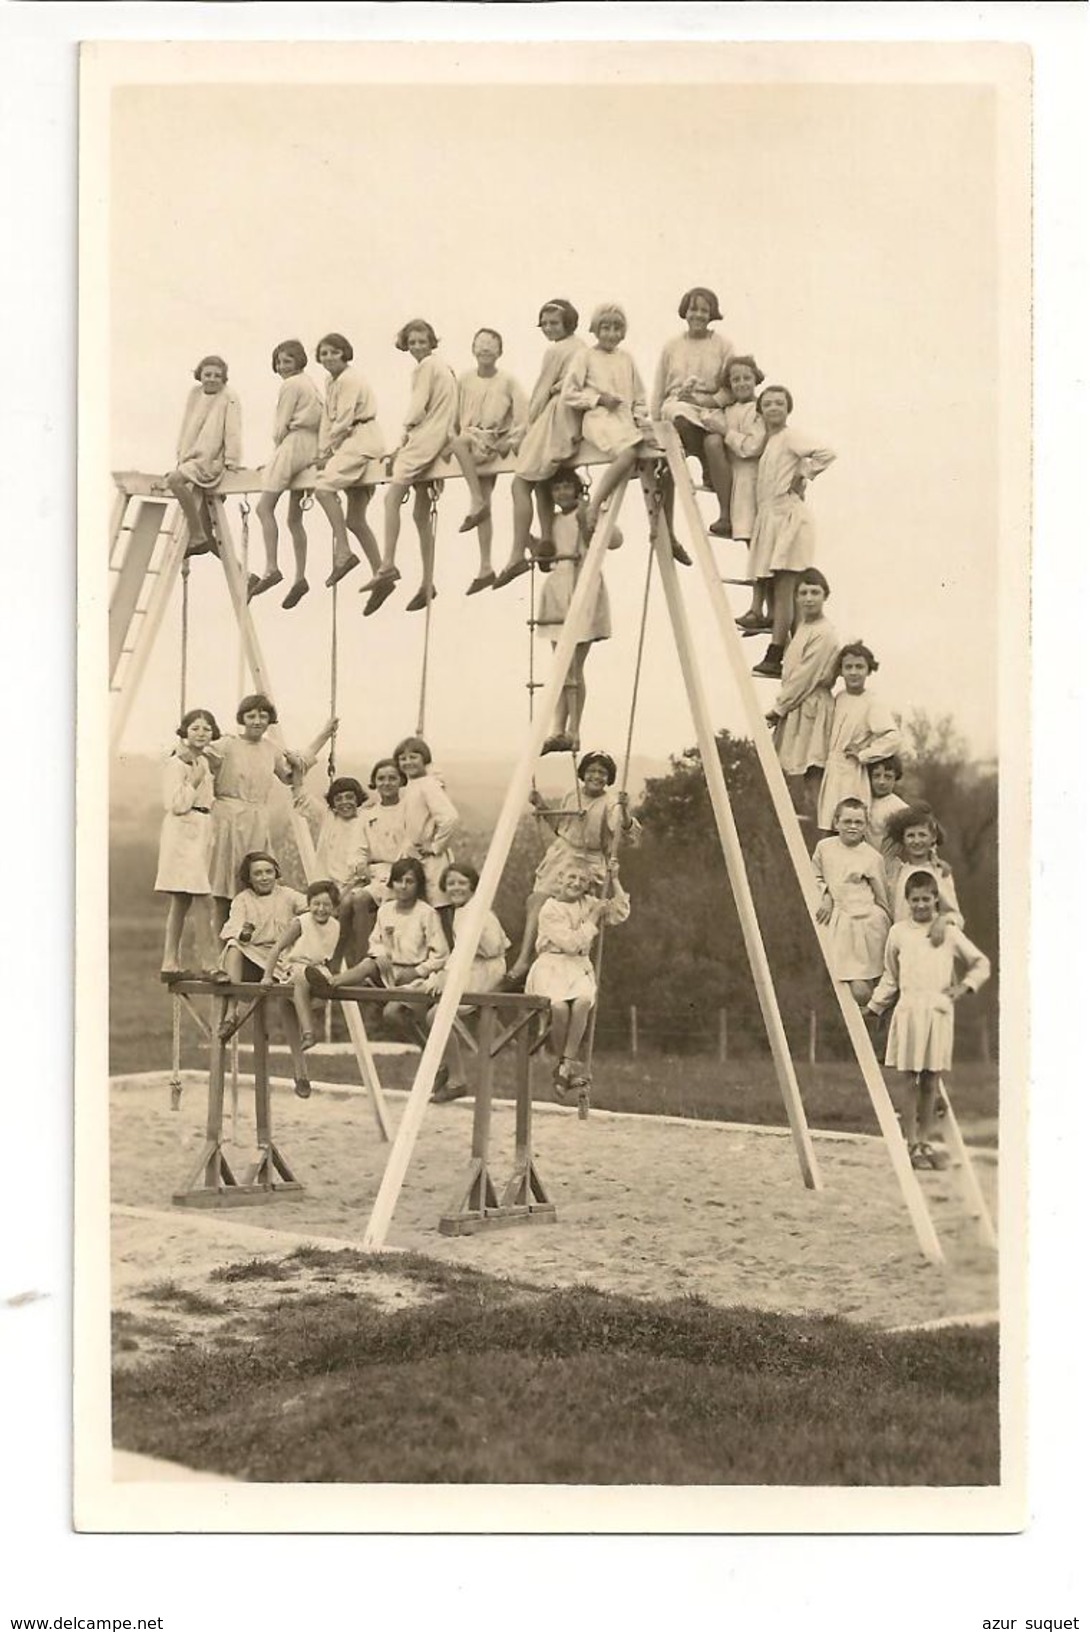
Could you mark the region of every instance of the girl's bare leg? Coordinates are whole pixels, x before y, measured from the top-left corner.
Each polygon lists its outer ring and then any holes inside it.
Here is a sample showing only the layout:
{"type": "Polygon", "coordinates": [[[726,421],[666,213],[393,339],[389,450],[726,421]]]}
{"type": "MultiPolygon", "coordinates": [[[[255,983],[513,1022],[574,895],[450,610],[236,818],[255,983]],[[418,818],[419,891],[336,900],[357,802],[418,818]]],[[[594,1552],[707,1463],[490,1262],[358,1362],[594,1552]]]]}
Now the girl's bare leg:
{"type": "Polygon", "coordinates": [[[166,475],[166,483],[181,508],[187,524],[189,549],[205,546],[212,542],[211,532],[207,524],[207,513],[192,484],[176,470],[166,475]]]}
{"type": "Polygon", "coordinates": [[[181,943],[186,919],[192,899],[190,895],[183,893],[170,893],[166,924],[162,965],[163,971],[180,969],[181,965],[181,943]]]}
{"type": "Polygon", "coordinates": [[[435,535],[428,492],[426,484],[417,484],[414,491],[413,518],[419,539],[422,567],[422,589],[425,593],[434,585],[435,535]]]}
{"type": "Polygon", "coordinates": [[[587,998],[576,998],[570,1002],[570,1016],[564,1050],[564,1057],[574,1061],[579,1058],[579,1052],[586,1030],[592,1006],[591,1000],[587,998]]]}
{"type": "Polygon", "coordinates": [[[918,1114],[918,1136],[920,1141],[928,1143],[932,1140],[935,1129],[935,1113],[941,1081],[940,1075],[933,1071],[921,1071],[919,1075],[918,1114]]]}
{"type": "Polygon", "coordinates": [[[306,1086],[309,1095],[309,1084],[307,1067],[302,1042],[300,1025],[294,1008],[286,1003],[277,1005],[281,1015],[284,1033],[290,1050],[297,1093],[301,1084],[306,1086]]]}
{"type": "Polygon", "coordinates": [[[507,567],[518,566],[523,560],[530,547],[530,540],[533,515],[533,490],[531,484],[523,477],[517,475],[512,478],[512,550],[507,567]]]}
{"type": "Polygon", "coordinates": [[[543,540],[549,541],[553,540],[553,527],[555,508],[553,503],[549,483],[536,483],[535,492],[540,534],[543,540]]]}
{"type": "Polygon", "coordinates": [[[315,1029],[313,1011],[310,1000],[309,989],[302,969],[296,969],[292,979],[292,1001],[301,1037],[301,1046],[305,1049],[313,1042],[315,1029]]]}
{"type": "Polygon", "coordinates": [[[218,896],[213,896],[211,910],[212,929],[215,940],[219,943],[222,931],[226,924],[229,916],[231,903],[230,898],[218,896]]]}
{"type": "Polygon", "coordinates": [[[297,491],[290,492],[287,524],[292,543],[294,562],[294,573],[296,582],[305,581],[308,547],[308,541],[303,518],[303,495],[297,491]]]}
{"type": "Polygon", "coordinates": [[[547,897],[542,893],[534,892],[527,898],[526,909],[526,917],[522,939],[515,961],[509,972],[511,976],[525,976],[534,957],[538,924],[542,904],[547,897]]]}
{"type": "Polygon", "coordinates": [[[374,490],[370,485],[349,488],[346,493],[347,511],[347,528],[354,534],[371,568],[376,572],[380,565],[380,553],[376,537],[367,520],[367,510],[374,490]]]}
{"type": "Polygon", "coordinates": [[[576,646],[565,689],[569,697],[567,732],[578,748],[581,722],[586,700],[585,666],[591,643],[581,643],[576,646]]]}
{"type": "Polygon", "coordinates": [[[913,1072],[906,1073],[908,1090],[903,1121],[903,1131],[906,1142],[910,1147],[919,1142],[919,1117],[921,1093],[917,1074],[913,1072]]]}
{"type": "Polygon", "coordinates": [[[333,554],[334,564],[341,562],[352,553],[339,494],[317,488],[314,497],[329,521],[333,536],[333,554]]]}
{"type": "Polygon", "coordinates": [[[803,803],[804,813],[816,822],[819,795],[824,773],[821,767],[809,767],[805,773],[802,782],[803,803]]]}
{"type": "Polygon", "coordinates": [[[792,571],[778,571],[773,573],[772,584],[773,627],[771,634],[771,644],[780,648],[781,655],[786,646],[790,633],[795,606],[795,594],[799,573],[792,571]]]}
{"type": "Polygon", "coordinates": [[[400,531],[402,502],[409,489],[410,484],[401,482],[391,482],[387,489],[384,504],[384,545],[383,554],[379,571],[390,572],[395,568],[396,552],[400,531]]]}
{"type": "Polygon", "coordinates": [[[492,572],[492,559],[493,525],[491,515],[491,500],[495,482],[495,477],[483,475],[480,479],[480,486],[484,495],[484,502],[488,507],[477,525],[477,532],[480,556],[479,572],[482,577],[492,572]]]}
{"type": "Polygon", "coordinates": [[[331,977],[331,985],[336,986],[376,983],[378,974],[378,967],[376,962],[373,958],[367,957],[360,962],[331,977]]]}
{"type": "Polygon", "coordinates": [[[720,507],[719,521],[729,525],[733,478],[729,459],[723,437],[714,432],[709,432],[705,435],[703,448],[706,467],[720,507]]]}
{"type": "Polygon", "coordinates": [[[596,526],[601,509],[617,488],[629,480],[637,462],[637,453],[635,447],[623,451],[607,468],[588,506],[587,515],[587,522],[592,532],[596,526]]]}
{"type": "Polygon", "coordinates": [[[461,437],[454,437],[449,446],[449,451],[457,462],[467,485],[471,503],[471,510],[460,530],[469,531],[471,526],[477,526],[488,508],[482,482],[476,467],[468,440],[461,437]]]}
{"type": "Polygon", "coordinates": [[[565,1056],[571,1018],[568,1001],[553,1001],[551,1005],[550,1026],[550,1047],[557,1059],[562,1060],[565,1056]]]}
{"type": "Polygon", "coordinates": [[[280,495],[266,492],[261,494],[256,507],[257,517],[263,536],[266,554],[266,575],[272,575],[278,571],[278,555],[279,533],[275,513],[275,508],[280,495]]]}

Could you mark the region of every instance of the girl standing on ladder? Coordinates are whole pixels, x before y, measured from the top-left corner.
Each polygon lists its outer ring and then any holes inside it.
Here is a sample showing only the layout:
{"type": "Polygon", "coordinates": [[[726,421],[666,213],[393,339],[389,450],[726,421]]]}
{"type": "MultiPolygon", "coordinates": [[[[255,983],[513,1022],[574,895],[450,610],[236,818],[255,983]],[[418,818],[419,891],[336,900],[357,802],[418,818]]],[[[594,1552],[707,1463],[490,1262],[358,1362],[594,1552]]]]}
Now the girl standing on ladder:
{"type": "MultiPolygon", "coordinates": [[[[278,345],[272,354],[272,370],[282,379],[273,429],[274,455],[262,473],[262,494],[256,508],[265,543],[266,562],[264,575],[249,575],[248,600],[261,594],[283,581],[278,565],[279,535],[275,512],[278,499],[318,457],[318,433],[322,416],[322,399],[312,380],[304,373],[309,358],[301,342],[293,338],[278,345]]],[[[310,589],[305,576],[307,556],[307,539],[303,521],[303,492],[289,491],[288,528],[292,540],[295,568],[294,580],[282,604],[287,609],[293,608],[310,589]]]]}
{"type": "Polygon", "coordinates": [[[568,300],[560,298],[546,302],[539,311],[538,326],[550,343],[529,403],[529,428],[521,446],[512,483],[513,533],[511,558],[495,579],[494,589],[502,588],[530,569],[531,531],[534,493],[537,489],[539,520],[543,538],[548,542],[552,536],[551,506],[543,486],[561,465],[573,458],[579,448],[580,416],[562,400],[561,391],[567,370],[585,348],[576,331],[580,314],[568,300]]]}
{"type": "MultiPolygon", "coordinates": [[[[206,916],[210,891],[211,811],[213,800],[213,772],[206,750],[221,737],[214,715],[204,708],[186,711],[176,732],[179,742],[168,757],[163,775],[163,800],[165,811],[161,830],[155,890],[169,896],[161,979],[180,979],[186,972],[181,966],[181,942],[187,916],[195,899],[204,899],[206,916]]],[[[198,955],[202,954],[210,926],[198,926],[198,955]]],[[[205,974],[216,959],[210,957],[200,971],[205,974]]]]}
{"type": "Polygon", "coordinates": [[[882,701],[866,689],[868,678],[879,666],[873,651],[859,640],[841,647],[834,672],[842,681],[842,689],[835,695],[826,763],[818,797],[817,828],[823,836],[832,830],[834,814],[839,801],[848,796],[859,798],[868,812],[872,795],[866,767],[901,750],[901,737],[894,715],[882,701]]]}
{"type": "Polygon", "coordinates": [[[492,537],[491,499],[496,477],[479,473],[478,467],[517,452],[525,435],[529,417],[528,403],[522,388],[512,376],[496,368],[504,347],[500,333],[492,328],[480,328],[471,343],[478,369],[459,376],[456,431],[449,448],[465,477],[472,507],[459,529],[460,534],[477,530],[480,555],[479,571],[466,592],[470,596],[492,586],[495,581],[491,558],[492,537]]]}
{"type": "Polygon", "coordinates": [[[228,918],[241,865],[246,855],[268,850],[270,841],[270,800],[276,779],[290,785],[294,773],[314,760],[337,726],[332,718],[304,753],[280,750],[267,740],[268,729],[279,721],[273,702],[262,694],[251,694],[240,701],[235,720],[242,728],[240,734],[222,738],[215,755],[214,800],[212,807],[212,842],[209,866],[214,928],[220,934],[228,918]]]}
{"type": "Polygon", "coordinates": [[[348,530],[355,535],[372,569],[378,568],[380,558],[377,541],[365,517],[374,487],[360,483],[372,461],[382,458],[384,440],[378,422],[374,395],[360,374],[349,366],[354,357],[353,345],[340,333],[323,335],[316,349],[316,360],[330,376],[319,430],[314,495],[329,521],[333,534],[333,565],[325,586],[332,587],[359,563],[348,542],[348,530]],[[341,509],[339,491],[346,490],[346,515],[341,509]]]}
{"type": "Polygon", "coordinates": [[[535,816],[553,828],[556,835],[537,869],[526,905],[526,919],[520,949],[503,986],[507,990],[521,990],[534,955],[539,915],[544,901],[557,893],[563,873],[575,863],[585,871],[593,888],[600,890],[605,883],[615,835],[629,843],[639,842],[640,826],[630,811],[627,791],[609,792],[617,778],[617,765],[611,755],[598,749],[584,755],[577,768],[577,786],[563,797],[559,806],[550,809],[535,788],[529,798],[535,816]]]}
{"type": "MultiPolygon", "coordinates": [[[[581,484],[575,471],[562,467],[547,484],[554,511],[552,550],[542,564],[549,569],[544,572],[535,622],[537,635],[555,646],[573,599],[579,574],[590,543],[591,528],[586,508],[581,499],[581,484]]],[[[611,621],[608,594],[603,577],[599,579],[594,603],[580,628],[570,668],[557,701],[551,732],[543,744],[542,753],[578,752],[581,722],[586,700],[585,664],[591,645],[611,637],[611,621]]],[[[608,547],[616,548],[623,542],[619,530],[615,528],[608,547]]]]}
{"type": "Polygon", "coordinates": [[[394,342],[398,350],[409,353],[416,364],[403,440],[390,465],[391,480],[385,498],[384,550],[380,567],[361,593],[370,593],[363,615],[371,615],[389,597],[400,577],[395,561],[399,533],[401,506],[411,486],[414,490],[413,517],[420,543],[422,574],[421,587],[405,606],[410,611],[424,610],[436,594],[434,583],[435,529],[429,483],[420,479],[448,447],[457,412],[457,385],[452,369],[437,355],[438,339],[432,325],[424,319],[413,319],[400,329],[394,342]]]}
{"type": "Polygon", "coordinates": [[[830,593],[828,581],[817,567],[800,572],[796,589],[796,626],[785,654],[781,687],[766,719],[773,731],[773,742],[785,777],[796,786],[801,783],[801,795],[796,795],[800,820],[815,821],[817,800],[827,758],[834,707],[832,688],[839,674],[840,643],[836,631],[825,616],[825,605],[830,593]]]}
{"type": "MultiPolygon", "coordinates": [[[[734,353],[733,343],[711,330],[710,324],[723,320],[717,296],[710,288],[697,286],[685,292],[679,303],[678,314],[686,323],[686,332],[666,343],[661,355],[651,399],[651,418],[669,420],[678,432],[685,454],[699,458],[706,483],[714,489],[721,514],[708,530],[715,536],[730,537],[731,470],[722,434],[703,425],[703,411],[726,406],[730,398],[726,388],[726,369],[734,353]]],[[[663,506],[672,541],[674,557],[683,564],[690,564],[689,557],[673,536],[673,482],[668,472],[664,478],[663,506]]]]}
{"type": "Polygon", "coordinates": [[[568,370],[562,387],[561,402],[582,414],[581,437],[612,460],[601,478],[586,511],[587,534],[593,534],[601,508],[618,487],[627,483],[636,465],[638,448],[652,428],[647,414],[646,393],[632,357],[620,348],[627,331],[627,319],[622,306],[609,302],[596,307],[588,326],[598,345],[580,352],[568,370]]]}
{"type": "Polygon", "coordinates": [[[241,407],[237,394],[227,389],[228,365],[222,357],[213,354],[202,358],[193,372],[198,384],[188,395],[178,440],[176,468],[167,474],[164,481],[181,508],[187,524],[189,538],[186,556],[218,551],[207,495],[218,486],[225,472],[241,468],[241,407]]]}

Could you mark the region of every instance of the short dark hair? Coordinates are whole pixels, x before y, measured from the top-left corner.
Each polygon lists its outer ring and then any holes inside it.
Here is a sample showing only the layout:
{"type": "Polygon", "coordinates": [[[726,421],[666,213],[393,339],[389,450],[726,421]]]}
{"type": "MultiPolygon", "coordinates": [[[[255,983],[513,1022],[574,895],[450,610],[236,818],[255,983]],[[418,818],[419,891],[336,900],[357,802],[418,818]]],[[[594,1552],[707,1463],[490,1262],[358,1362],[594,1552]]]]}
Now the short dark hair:
{"type": "Polygon", "coordinates": [[[272,369],[276,373],[278,357],[282,354],[290,355],[298,364],[300,371],[306,367],[309,359],[303,344],[297,339],[289,339],[275,346],[272,353],[272,369]]]}
{"type": "Polygon", "coordinates": [[[267,695],[259,693],[246,695],[241,701],[236,712],[236,723],[242,724],[244,715],[251,710],[260,709],[268,713],[270,726],[278,723],[278,714],[274,704],[267,695]]]}
{"type": "Polygon", "coordinates": [[[894,753],[869,763],[866,767],[868,774],[879,767],[890,767],[898,781],[902,778],[904,769],[902,760],[899,755],[894,753]]]}
{"type": "Polygon", "coordinates": [[[487,334],[492,336],[497,341],[501,355],[503,351],[503,338],[499,331],[488,326],[482,326],[473,334],[471,345],[475,345],[477,338],[482,334],[487,334]]]}
{"type": "Polygon", "coordinates": [[[815,585],[821,588],[828,598],[832,593],[827,579],[820,569],[812,566],[802,570],[799,574],[796,583],[796,589],[803,584],[815,585]]]}
{"type": "Polygon", "coordinates": [[[698,296],[703,297],[710,307],[711,311],[710,321],[722,321],[722,313],[719,306],[718,298],[714,291],[704,286],[694,286],[685,292],[681,299],[678,309],[678,315],[683,319],[687,318],[689,306],[694,298],[698,296]]]}
{"type": "Polygon", "coordinates": [[[321,893],[328,894],[335,909],[340,905],[341,895],[340,889],[336,882],[330,879],[318,879],[309,883],[305,892],[308,903],[321,893]]]}
{"type": "Polygon", "coordinates": [[[903,845],[905,832],[912,826],[927,826],[934,832],[936,845],[945,843],[945,833],[931,805],[923,801],[918,801],[895,813],[886,824],[886,836],[897,846],[903,845]]]}
{"type": "Polygon", "coordinates": [[[846,796],[838,801],[834,809],[833,818],[835,822],[843,809],[858,809],[866,815],[867,807],[863,800],[855,796],[846,796]]]}
{"type": "Polygon", "coordinates": [[[193,376],[199,384],[202,370],[208,365],[214,364],[220,368],[225,382],[228,377],[228,366],[226,360],[218,354],[209,354],[201,358],[194,369],[193,376]]]}
{"type": "Polygon", "coordinates": [[[413,876],[416,881],[418,898],[425,899],[427,886],[426,875],[421,861],[414,857],[406,857],[395,860],[390,869],[389,880],[391,884],[403,877],[409,875],[413,876]]]}
{"type": "Polygon", "coordinates": [[[730,371],[735,365],[747,366],[753,373],[758,387],[764,382],[765,376],[751,353],[731,356],[726,365],[724,372],[728,381],[730,371]]]}
{"type": "Polygon", "coordinates": [[[836,661],[836,672],[839,673],[844,659],[850,655],[864,659],[868,665],[869,672],[876,672],[879,666],[878,661],[870,648],[861,639],[844,644],[838,653],[836,661]]]}
{"type": "Polygon", "coordinates": [[[331,781],[325,797],[327,805],[332,809],[335,797],[340,793],[348,791],[354,793],[359,806],[363,806],[366,802],[366,794],[361,784],[356,778],[345,776],[335,778],[331,781]]]}
{"type": "Polygon", "coordinates": [[[281,868],[275,857],[267,851],[254,851],[246,854],[240,864],[238,874],[239,889],[243,890],[251,888],[251,880],[250,876],[252,865],[259,861],[270,863],[274,868],[277,878],[281,878],[281,868]]]}
{"type": "Polygon", "coordinates": [[[394,760],[398,761],[403,753],[411,752],[420,754],[426,764],[430,764],[432,759],[431,751],[427,743],[422,736],[408,736],[400,741],[396,746],[393,753],[394,760]]]}
{"type": "Polygon", "coordinates": [[[378,759],[372,768],[369,780],[369,787],[374,790],[377,786],[376,779],[378,770],[387,765],[394,769],[402,785],[406,785],[407,779],[394,757],[378,759]]]}
{"type": "Polygon", "coordinates": [[[757,398],[757,407],[759,413],[765,397],[772,392],[778,392],[786,398],[788,411],[791,414],[794,410],[794,402],[792,394],[786,386],[775,384],[764,386],[757,398]]]}
{"type": "Polygon", "coordinates": [[[178,738],[184,741],[189,726],[194,720],[202,718],[208,722],[212,730],[212,740],[218,740],[221,734],[220,729],[214,715],[207,709],[198,707],[189,710],[183,715],[179,726],[176,731],[178,738]]]}
{"type": "Polygon", "coordinates": [[[322,336],[317,343],[315,350],[316,357],[324,346],[340,352],[347,362],[353,361],[354,351],[350,342],[344,335],[337,332],[331,332],[322,336]]]}
{"type": "Polygon", "coordinates": [[[579,780],[583,780],[591,765],[598,762],[606,771],[607,785],[612,786],[616,779],[617,773],[616,761],[607,752],[600,750],[591,750],[584,754],[577,767],[577,775],[579,780]]]}
{"type": "Polygon", "coordinates": [[[451,874],[459,874],[468,880],[475,891],[479,885],[479,872],[471,863],[455,861],[451,863],[445,868],[440,876],[439,885],[441,889],[446,889],[448,879],[451,874]]]}
{"type": "Polygon", "coordinates": [[[560,314],[564,329],[565,335],[571,335],[578,326],[579,314],[573,304],[564,298],[556,298],[547,301],[540,307],[536,326],[541,327],[545,312],[554,311],[560,314]]]}
{"type": "Polygon", "coordinates": [[[938,898],[940,891],[938,882],[932,873],[921,870],[916,870],[910,874],[905,883],[904,890],[904,895],[906,899],[911,891],[926,888],[938,898]]]}
{"type": "Polygon", "coordinates": [[[402,352],[408,351],[408,338],[411,332],[418,330],[427,333],[432,349],[438,348],[439,341],[433,326],[425,319],[417,318],[405,323],[399,330],[395,338],[395,347],[402,352]]]}

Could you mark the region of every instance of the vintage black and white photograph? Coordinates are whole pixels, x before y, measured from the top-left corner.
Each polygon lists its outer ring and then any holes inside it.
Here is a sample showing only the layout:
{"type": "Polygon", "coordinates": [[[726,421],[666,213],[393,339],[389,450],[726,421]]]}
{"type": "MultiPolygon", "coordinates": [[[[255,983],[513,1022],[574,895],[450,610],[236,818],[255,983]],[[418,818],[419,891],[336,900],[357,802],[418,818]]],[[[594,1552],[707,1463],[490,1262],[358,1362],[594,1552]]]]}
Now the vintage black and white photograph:
{"type": "Polygon", "coordinates": [[[86,42],[81,49],[81,756],[101,795],[89,800],[79,929],[78,1276],[77,1521],[98,1529],[852,1529],[999,1529],[1021,1522],[1026,873],[1008,870],[1027,817],[1029,547],[1029,53],[1018,46],[150,44],[86,42]]]}

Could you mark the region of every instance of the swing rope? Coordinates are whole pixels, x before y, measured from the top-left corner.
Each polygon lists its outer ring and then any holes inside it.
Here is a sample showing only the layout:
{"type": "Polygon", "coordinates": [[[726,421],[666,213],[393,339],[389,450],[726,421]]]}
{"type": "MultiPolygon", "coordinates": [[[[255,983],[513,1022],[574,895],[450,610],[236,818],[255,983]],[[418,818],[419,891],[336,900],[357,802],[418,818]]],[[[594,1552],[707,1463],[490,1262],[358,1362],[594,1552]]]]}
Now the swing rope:
{"type": "MultiPolygon", "coordinates": [[[[424,579],[425,605],[424,638],[421,669],[416,730],[417,735],[423,737],[425,733],[427,691],[434,578],[434,564],[424,579]]],[[[437,480],[427,483],[433,558],[436,543],[437,529],[438,503],[443,484],[437,480]]]]}
{"type": "Polygon", "coordinates": [[[179,704],[179,719],[184,717],[186,710],[188,667],[190,565],[188,560],[183,560],[181,571],[181,606],[179,704]]]}
{"type": "MultiPolygon", "coordinates": [[[[249,529],[250,505],[244,494],[240,499],[239,506],[241,522],[241,580],[244,587],[249,583],[249,529]]],[[[246,648],[242,633],[242,625],[240,620],[238,670],[238,694],[242,695],[246,690],[246,648]]]]}
{"type": "MultiPolygon", "coordinates": [[[[627,794],[634,729],[642,671],[654,556],[653,540],[649,547],[635,665],[619,793],[627,794]]],[[[586,1040],[585,1059],[588,1076],[592,1066],[598,1017],[600,985],[604,953],[606,924],[602,922],[599,928],[594,958],[596,998],[589,1020],[586,1040]]],[[[611,837],[609,862],[616,862],[623,825],[618,818],[611,837]]],[[[589,1112],[589,1089],[583,1089],[579,1098],[579,1119],[586,1119],[589,1112]]],[[[599,896],[607,900],[612,890],[612,871],[608,871],[599,896]]],[[[653,519],[652,540],[657,519],[657,513],[653,519]]]]}
{"type": "MultiPolygon", "coordinates": [[[[330,674],[330,695],[329,714],[331,721],[337,721],[338,662],[338,586],[335,582],[332,588],[331,609],[330,674]]],[[[336,743],[338,726],[334,722],[329,739],[329,748],[327,766],[328,776],[331,783],[336,775],[336,743]]]]}

